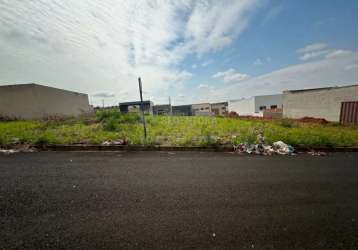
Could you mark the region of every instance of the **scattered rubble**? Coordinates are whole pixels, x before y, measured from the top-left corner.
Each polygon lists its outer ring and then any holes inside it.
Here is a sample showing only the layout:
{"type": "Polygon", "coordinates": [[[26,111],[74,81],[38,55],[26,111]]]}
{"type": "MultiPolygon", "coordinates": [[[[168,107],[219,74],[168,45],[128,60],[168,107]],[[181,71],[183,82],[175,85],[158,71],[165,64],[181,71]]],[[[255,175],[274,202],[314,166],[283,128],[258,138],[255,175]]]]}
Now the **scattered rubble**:
{"type": "Polygon", "coordinates": [[[15,153],[19,152],[18,151],[13,149],[0,149],[0,153],[2,153],[7,155],[15,153]]]}
{"type": "Polygon", "coordinates": [[[327,153],[325,152],[315,151],[311,150],[313,151],[309,151],[308,154],[314,156],[327,156],[327,153]]]}
{"type": "Polygon", "coordinates": [[[33,152],[37,151],[30,145],[26,144],[14,144],[16,145],[11,145],[8,147],[4,148],[0,148],[0,153],[8,155],[11,154],[22,152],[33,152]]]}
{"type": "Polygon", "coordinates": [[[278,141],[273,143],[273,150],[277,153],[283,155],[292,155],[294,153],[294,149],[291,145],[285,144],[285,143],[281,141],[278,141]]]}
{"type": "Polygon", "coordinates": [[[257,144],[243,143],[237,144],[239,145],[234,145],[234,151],[240,153],[244,153],[260,155],[272,155],[276,154],[283,155],[295,155],[295,152],[294,147],[285,143],[281,141],[274,142],[272,145],[265,144],[265,139],[262,133],[257,134],[257,144]]]}
{"type": "Polygon", "coordinates": [[[115,140],[108,140],[103,142],[102,145],[127,145],[129,144],[129,141],[126,139],[119,139],[115,140]]]}

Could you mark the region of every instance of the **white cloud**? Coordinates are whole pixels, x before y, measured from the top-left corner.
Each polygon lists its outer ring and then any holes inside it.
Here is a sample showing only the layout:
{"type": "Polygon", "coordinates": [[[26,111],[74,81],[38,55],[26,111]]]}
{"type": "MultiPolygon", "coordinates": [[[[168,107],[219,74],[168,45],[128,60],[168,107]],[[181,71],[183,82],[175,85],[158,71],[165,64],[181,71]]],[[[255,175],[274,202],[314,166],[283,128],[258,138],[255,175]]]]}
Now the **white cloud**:
{"type": "Polygon", "coordinates": [[[235,99],[257,95],[280,93],[284,90],[291,89],[298,89],[318,87],[355,84],[358,84],[358,52],[353,52],[351,53],[342,53],[346,56],[341,56],[321,59],[316,61],[303,63],[283,68],[264,75],[262,75],[245,80],[236,82],[222,88],[219,88],[216,92],[216,97],[209,97],[213,100],[220,100],[235,99]]]}
{"type": "Polygon", "coordinates": [[[265,65],[271,62],[272,58],[271,60],[271,57],[268,57],[264,58],[257,58],[253,63],[254,66],[260,66],[265,65]]]}
{"type": "Polygon", "coordinates": [[[264,61],[263,63],[262,59],[259,58],[255,60],[253,64],[256,66],[260,66],[264,64],[264,61]]]}
{"type": "Polygon", "coordinates": [[[307,53],[311,52],[325,49],[329,46],[327,44],[323,43],[313,43],[315,44],[310,44],[306,46],[303,48],[298,49],[297,52],[301,54],[306,53],[307,53]]]}
{"type": "Polygon", "coordinates": [[[327,50],[324,50],[320,51],[315,51],[304,53],[304,54],[300,56],[300,60],[304,60],[303,61],[319,58],[329,53],[331,51],[327,50]]]}
{"type": "Polygon", "coordinates": [[[238,72],[234,69],[230,68],[229,70],[221,72],[218,72],[211,77],[216,78],[223,78],[224,82],[228,82],[241,81],[249,78],[249,75],[240,73],[238,72]]]}
{"type": "Polygon", "coordinates": [[[115,94],[112,92],[108,91],[104,91],[102,92],[98,92],[92,95],[93,97],[104,98],[110,98],[115,97],[115,94]]]}
{"type": "Polygon", "coordinates": [[[352,54],[353,52],[349,50],[335,50],[326,55],[326,58],[344,57],[345,56],[352,54]]]}
{"type": "Polygon", "coordinates": [[[209,85],[205,84],[200,84],[198,87],[198,89],[208,89],[209,87],[209,85]]]}
{"type": "Polygon", "coordinates": [[[128,95],[121,97],[121,101],[138,98],[137,91],[137,77],[142,76],[144,89],[152,92],[165,93],[179,81],[185,81],[191,78],[191,73],[181,70],[180,63],[190,54],[201,54],[218,50],[230,44],[247,26],[250,16],[257,7],[258,0],[232,0],[212,1],[208,0],[198,1],[192,0],[162,1],[158,2],[148,0],[128,1],[100,0],[62,1],[50,0],[46,1],[0,1],[0,65],[0,82],[10,83],[35,82],[82,92],[95,93],[105,89],[114,93],[127,92],[128,95]]]}
{"type": "Polygon", "coordinates": [[[204,62],[200,65],[203,67],[205,67],[213,63],[215,61],[211,60],[209,60],[204,62]]]}
{"type": "Polygon", "coordinates": [[[279,5],[272,7],[267,13],[262,22],[261,25],[265,25],[269,23],[273,20],[277,18],[282,12],[284,10],[283,5],[279,5]]]}

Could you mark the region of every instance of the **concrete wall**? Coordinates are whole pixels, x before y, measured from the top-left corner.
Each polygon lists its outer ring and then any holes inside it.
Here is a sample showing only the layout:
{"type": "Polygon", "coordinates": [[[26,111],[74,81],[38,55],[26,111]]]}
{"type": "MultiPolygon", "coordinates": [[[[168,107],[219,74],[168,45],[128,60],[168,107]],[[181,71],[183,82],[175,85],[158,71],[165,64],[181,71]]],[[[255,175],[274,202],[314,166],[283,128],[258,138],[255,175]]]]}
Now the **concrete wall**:
{"type": "Polygon", "coordinates": [[[277,108],[282,108],[283,101],[282,98],[282,94],[274,94],[276,95],[271,95],[255,96],[255,113],[260,113],[260,107],[262,106],[266,106],[266,109],[271,109],[269,108],[273,105],[277,105],[277,108]]]}
{"type": "Polygon", "coordinates": [[[254,98],[248,98],[250,99],[245,99],[235,100],[229,101],[229,112],[235,112],[239,115],[242,116],[253,115],[255,111],[255,102],[254,98]]]}
{"type": "Polygon", "coordinates": [[[270,109],[271,105],[277,105],[277,108],[282,108],[282,94],[274,94],[276,95],[271,95],[257,96],[246,99],[242,99],[229,102],[229,112],[234,111],[240,115],[241,116],[263,116],[263,111],[260,111],[260,107],[265,105],[266,109],[270,109]]]}
{"type": "Polygon", "coordinates": [[[14,85],[0,86],[0,116],[9,118],[28,119],[39,119],[51,116],[77,116],[81,114],[90,112],[92,109],[89,104],[88,95],[49,87],[35,84],[23,84],[19,85],[14,85]]]}
{"type": "Polygon", "coordinates": [[[228,103],[226,102],[223,102],[219,103],[212,103],[211,106],[211,112],[216,115],[223,115],[227,114],[228,110],[228,103]]]}
{"type": "Polygon", "coordinates": [[[353,86],[330,88],[306,90],[298,91],[285,91],[283,95],[283,116],[287,118],[297,118],[308,117],[323,118],[329,121],[333,121],[338,122],[340,116],[341,102],[346,101],[358,101],[358,85],[353,86]]]}
{"type": "Polygon", "coordinates": [[[199,104],[192,104],[192,110],[194,115],[211,115],[211,107],[210,103],[201,103],[199,104]]]}

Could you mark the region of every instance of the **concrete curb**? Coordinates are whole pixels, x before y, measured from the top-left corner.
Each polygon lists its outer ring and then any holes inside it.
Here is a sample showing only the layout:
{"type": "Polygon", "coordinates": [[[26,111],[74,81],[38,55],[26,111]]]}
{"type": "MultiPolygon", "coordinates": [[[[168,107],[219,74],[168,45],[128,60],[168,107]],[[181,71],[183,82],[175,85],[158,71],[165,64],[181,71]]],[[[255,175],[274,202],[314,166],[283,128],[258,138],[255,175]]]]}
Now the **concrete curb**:
{"type": "MultiPolygon", "coordinates": [[[[234,152],[233,146],[228,145],[206,146],[161,146],[153,145],[149,146],[137,145],[35,145],[33,147],[41,151],[191,151],[214,152],[234,152]]],[[[337,147],[333,148],[329,147],[310,147],[294,146],[296,151],[299,152],[320,151],[323,152],[358,152],[358,147],[337,147]]]]}

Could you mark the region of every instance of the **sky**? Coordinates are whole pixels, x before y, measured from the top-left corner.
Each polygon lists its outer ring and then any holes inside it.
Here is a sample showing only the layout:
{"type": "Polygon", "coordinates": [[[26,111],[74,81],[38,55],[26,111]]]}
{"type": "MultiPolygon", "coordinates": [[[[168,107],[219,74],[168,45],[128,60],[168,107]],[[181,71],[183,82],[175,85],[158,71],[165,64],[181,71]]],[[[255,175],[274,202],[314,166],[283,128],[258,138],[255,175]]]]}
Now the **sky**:
{"type": "Polygon", "coordinates": [[[358,0],[301,0],[297,1],[279,0],[161,0],[83,0],[79,1],[63,0],[0,0],[0,85],[34,83],[86,93],[92,105],[101,105],[103,99],[106,105],[115,105],[120,102],[138,100],[138,76],[143,82],[144,99],[149,99],[158,104],[168,103],[169,95],[174,105],[192,103],[224,101],[259,95],[280,93],[284,90],[358,84],[358,9],[358,0]]]}

